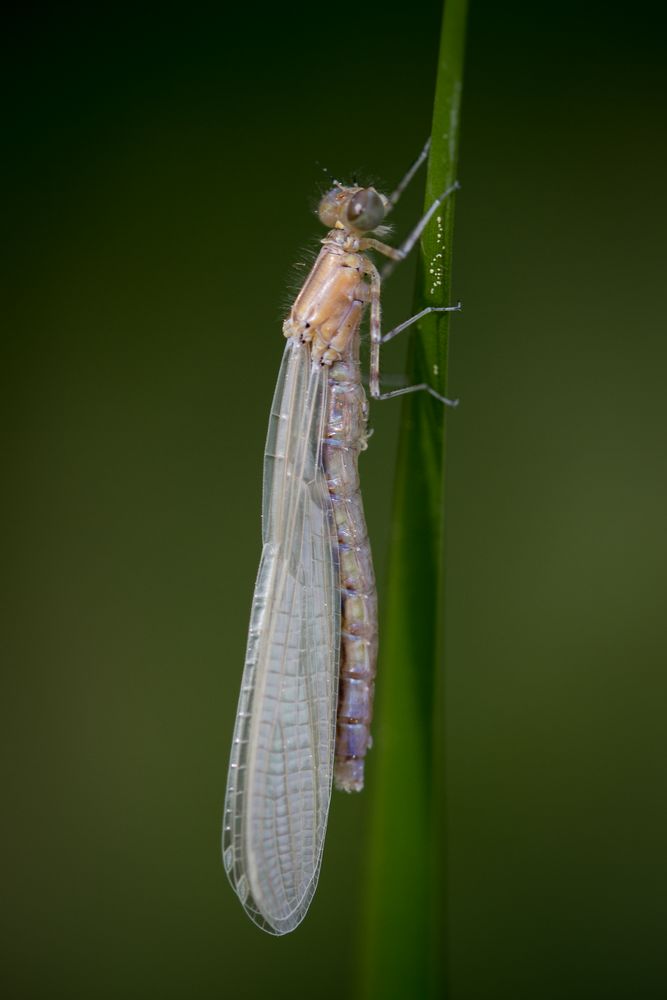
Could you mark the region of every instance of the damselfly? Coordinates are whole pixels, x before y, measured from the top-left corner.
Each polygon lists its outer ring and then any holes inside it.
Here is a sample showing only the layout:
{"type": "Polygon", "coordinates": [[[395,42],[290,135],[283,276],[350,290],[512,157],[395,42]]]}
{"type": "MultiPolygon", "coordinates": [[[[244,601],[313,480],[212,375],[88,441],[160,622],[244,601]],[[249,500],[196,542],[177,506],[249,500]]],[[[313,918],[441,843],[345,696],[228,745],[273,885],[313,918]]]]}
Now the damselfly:
{"type": "Polygon", "coordinates": [[[329,230],[316,261],[282,328],[287,339],[272,406],[264,462],[263,549],[253,600],[247,650],[229,771],[223,826],[223,861],[230,880],[251,919],[272,934],[291,932],[305,916],[318,879],[332,785],[346,791],[361,791],[370,733],[377,648],[377,603],[373,569],[359,486],[357,460],[367,441],[367,402],[360,376],[359,331],[365,308],[370,305],[370,396],[380,400],[423,389],[444,403],[450,403],[426,383],[380,393],[379,346],[429,312],[455,310],[461,307],[428,307],[384,335],[381,331],[380,273],[365,253],[375,251],[396,262],[405,258],[452,187],[436,200],[400,248],[393,248],[367,233],[385,233],[381,224],[428,153],[428,145],[389,198],[372,188],[335,184],[319,203],[319,219],[329,230]]]}

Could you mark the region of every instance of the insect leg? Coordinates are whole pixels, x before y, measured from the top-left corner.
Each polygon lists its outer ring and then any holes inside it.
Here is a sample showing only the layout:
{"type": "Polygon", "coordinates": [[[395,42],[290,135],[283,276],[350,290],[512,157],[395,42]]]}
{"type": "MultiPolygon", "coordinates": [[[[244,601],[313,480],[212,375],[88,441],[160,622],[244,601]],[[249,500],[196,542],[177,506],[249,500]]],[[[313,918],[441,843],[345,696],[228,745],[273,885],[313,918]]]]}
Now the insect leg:
{"type": "Polygon", "coordinates": [[[404,321],[388,332],[381,336],[381,343],[386,343],[418,321],[428,314],[435,312],[460,312],[462,307],[459,301],[455,306],[441,307],[428,306],[413,316],[404,321]]]}
{"type": "Polygon", "coordinates": [[[359,241],[359,248],[362,252],[370,249],[378,252],[391,259],[382,272],[382,279],[385,280],[392,272],[396,263],[404,260],[415,245],[428,223],[438,208],[447,197],[460,188],[460,184],[457,180],[437,198],[433,202],[430,207],[398,249],[373,238],[364,238],[359,241]]]}
{"type": "Polygon", "coordinates": [[[385,217],[392,210],[418,170],[427,158],[430,147],[430,137],[429,137],[417,159],[410,168],[389,197],[385,217]]]}
{"type": "Polygon", "coordinates": [[[409,393],[420,391],[425,391],[444,405],[455,408],[460,404],[458,399],[452,400],[443,396],[426,383],[420,383],[383,393],[373,397],[378,400],[382,401],[409,393]]]}
{"type": "Polygon", "coordinates": [[[370,365],[369,382],[370,394],[373,399],[383,400],[418,391],[425,391],[445,405],[456,407],[459,401],[447,399],[426,383],[404,387],[384,393],[380,392],[380,345],[430,312],[439,311],[459,311],[460,303],[453,307],[428,307],[393,330],[383,338],[381,331],[381,280],[379,272],[369,260],[365,262],[364,273],[369,277],[370,315],[370,365]]]}
{"type": "Polygon", "coordinates": [[[436,198],[427,211],[398,249],[396,255],[390,255],[390,261],[384,268],[382,274],[383,281],[389,276],[395,267],[395,263],[405,258],[415,245],[430,220],[445,199],[461,187],[459,182],[455,181],[452,185],[445,190],[441,195],[436,198]]]}
{"type": "Polygon", "coordinates": [[[380,359],[380,347],[382,342],[381,325],[381,280],[378,269],[367,259],[364,266],[364,273],[369,277],[370,317],[370,361],[369,384],[372,398],[379,398],[380,390],[380,375],[379,371],[380,359]]]}

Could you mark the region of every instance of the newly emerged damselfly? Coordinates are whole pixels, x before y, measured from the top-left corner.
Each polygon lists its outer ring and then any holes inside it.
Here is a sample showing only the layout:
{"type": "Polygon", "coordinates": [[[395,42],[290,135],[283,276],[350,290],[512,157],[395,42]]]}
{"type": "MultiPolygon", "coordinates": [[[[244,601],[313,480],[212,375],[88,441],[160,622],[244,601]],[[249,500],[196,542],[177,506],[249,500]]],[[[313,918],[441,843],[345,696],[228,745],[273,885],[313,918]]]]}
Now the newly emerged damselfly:
{"type": "Polygon", "coordinates": [[[370,396],[380,400],[423,389],[444,403],[450,403],[426,383],[380,392],[380,346],[429,312],[455,310],[461,307],[428,307],[384,335],[381,331],[380,274],[366,253],[374,250],[395,263],[405,258],[444,199],[457,185],[440,195],[398,250],[367,234],[378,230],[428,153],[428,142],[417,161],[390,197],[370,187],[335,185],[319,202],[319,219],[329,229],[319,254],[283,326],[286,343],[272,406],[264,462],[263,549],[253,600],[245,666],[232,747],[223,823],[223,862],[231,882],[250,918],[270,933],[283,934],[295,929],[306,913],[318,880],[332,785],[347,792],[363,788],[365,755],[369,747],[378,634],[375,582],[356,462],[367,441],[367,405],[359,364],[359,330],[366,307],[370,306],[370,396]]]}

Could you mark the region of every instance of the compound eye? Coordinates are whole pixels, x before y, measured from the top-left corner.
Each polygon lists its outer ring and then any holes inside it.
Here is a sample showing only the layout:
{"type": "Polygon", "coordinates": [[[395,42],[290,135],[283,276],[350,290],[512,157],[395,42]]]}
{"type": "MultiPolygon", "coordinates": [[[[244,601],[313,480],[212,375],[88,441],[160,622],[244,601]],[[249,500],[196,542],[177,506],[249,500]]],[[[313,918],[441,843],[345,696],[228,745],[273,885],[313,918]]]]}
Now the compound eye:
{"type": "Polygon", "coordinates": [[[347,210],[347,219],[355,228],[361,231],[369,231],[377,227],[384,218],[385,212],[384,203],[376,191],[372,188],[358,190],[350,200],[347,210]]]}

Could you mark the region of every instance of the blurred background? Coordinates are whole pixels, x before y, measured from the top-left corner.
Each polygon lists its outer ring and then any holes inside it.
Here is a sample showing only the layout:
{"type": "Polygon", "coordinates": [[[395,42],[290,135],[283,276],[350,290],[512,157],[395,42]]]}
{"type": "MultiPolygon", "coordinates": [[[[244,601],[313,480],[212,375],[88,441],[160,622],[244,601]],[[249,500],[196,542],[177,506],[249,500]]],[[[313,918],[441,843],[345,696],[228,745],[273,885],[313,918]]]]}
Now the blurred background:
{"type": "MultiPolygon", "coordinates": [[[[347,996],[354,991],[373,766],[368,767],[368,796],[334,798],[320,886],[305,924],[284,940],[262,935],[245,917],[221,869],[219,835],[228,755],[260,543],[261,460],[270,401],[283,345],[280,323],[321,232],[312,212],[329,172],[392,187],[419,150],[430,127],[440,16],[437,1],[401,15],[326,7],[160,12],[160,17],[22,12],[4,31],[4,238],[1,414],[3,486],[2,714],[3,900],[0,988],[7,998],[169,998],[347,996]]],[[[541,9],[476,0],[469,24],[453,291],[465,304],[453,327],[449,388],[463,403],[449,419],[447,648],[449,809],[449,994],[451,998],[649,998],[665,996],[667,895],[665,782],[667,494],[666,447],[664,28],[644,7],[565,3],[541,9]]],[[[367,510],[382,594],[399,403],[373,406],[374,437],[361,462],[367,510]]],[[[413,274],[408,266],[387,291],[387,324],[409,315],[413,274]]],[[[395,214],[399,234],[415,222],[423,195],[418,183],[395,214]]],[[[384,368],[400,374],[405,346],[396,342],[384,368]]]]}

